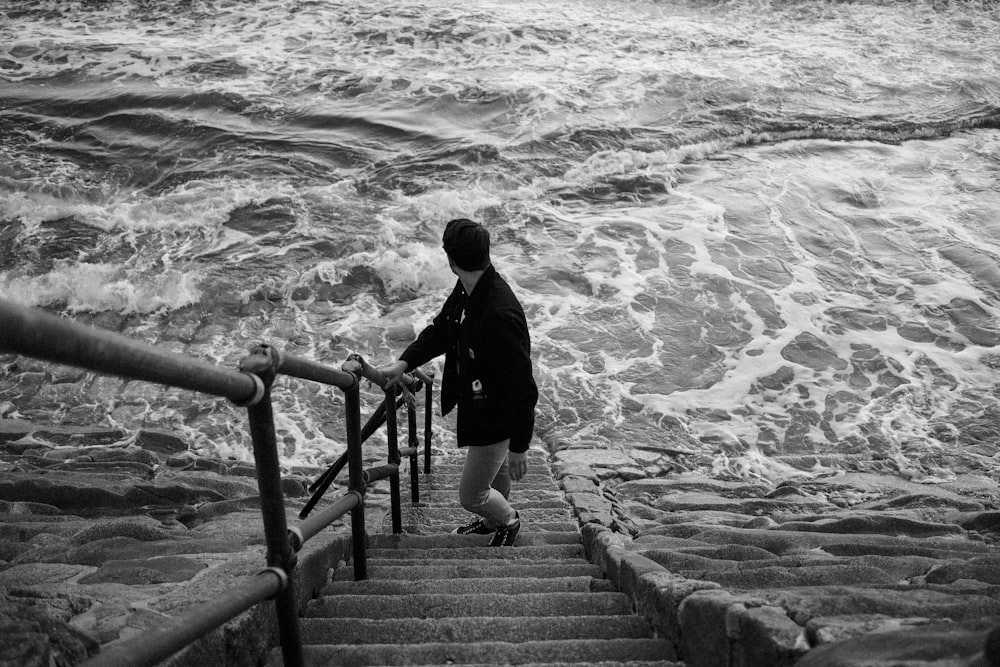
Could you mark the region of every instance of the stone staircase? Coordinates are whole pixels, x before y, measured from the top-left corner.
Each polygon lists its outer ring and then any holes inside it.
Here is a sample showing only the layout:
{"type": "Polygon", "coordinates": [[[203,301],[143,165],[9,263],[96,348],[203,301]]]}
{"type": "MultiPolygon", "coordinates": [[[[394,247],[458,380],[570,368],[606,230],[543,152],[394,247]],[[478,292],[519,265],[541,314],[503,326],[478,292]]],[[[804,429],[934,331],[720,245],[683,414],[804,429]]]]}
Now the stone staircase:
{"type": "MultiPolygon", "coordinates": [[[[370,495],[369,523],[368,580],[354,581],[352,564],[341,563],[318,598],[309,602],[301,626],[307,665],[621,665],[670,666],[671,643],[654,637],[647,621],[633,613],[631,598],[619,592],[586,557],[577,524],[541,453],[530,453],[528,475],[514,486],[511,499],[520,512],[523,526],[515,547],[489,548],[484,545],[489,536],[459,536],[448,531],[472,517],[457,505],[461,454],[435,457],[432,475],[420,477],[420,504],[409,505],[408,475],[402,475],[404,534],[393,536],[381,496],[370,495]]],[[[281,650],[272,651],[267,665],[282,665],[281,650]]]]}

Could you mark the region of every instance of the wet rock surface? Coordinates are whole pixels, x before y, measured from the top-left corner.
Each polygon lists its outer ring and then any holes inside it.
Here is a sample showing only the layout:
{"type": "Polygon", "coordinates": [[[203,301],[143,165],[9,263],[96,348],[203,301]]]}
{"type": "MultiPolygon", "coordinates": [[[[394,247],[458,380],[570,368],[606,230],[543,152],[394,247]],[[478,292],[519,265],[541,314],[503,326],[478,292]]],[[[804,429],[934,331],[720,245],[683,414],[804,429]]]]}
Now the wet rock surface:
{"type": "MultiPolygon", "coordinates": [[[[553,475],[591,543],[591,557],[621,589],[632,592],[638,609],[662,636],[673,640],[685,665],[1000,665],[995,632],[1000,614],[1000,488],[994,480],[968,473],[936,484],[919,483],[860,467],[844,473],[795,477],[779,485],[710,477],[670,466],[686,450],[667,446],[609,452],[580,445],[557,450],[550,459],[553,475]],[[661,471],[658,477],[644,476],[651,467],[661,471]]],[[[259,571],[266,561],[254,468],[245,462],[204,459],[190,452],[184,438],[166,431],[126,433],[114,429],[53,427],[8,419],[0,423],[0,665],[77,664],[105,644],[144,632],[259,571]]],[[[283,478],[289,525],[296,525],[310,483],[322,470],[289,470],[283,478]]],[[[369,531],[384,527],[387,489],[371,488],[369,531]]],[[[345,536],[350,528],[338,522],[329,530],[345,536]]],[[[380,463],[385,454],[371,453],[367,460],[380,463]]],[[[333,487],[329,499],[343,492],[333,487]]]]}
{"type": "MultiPolygon", "coordinates": [[[[99,645],[135,635],[206,599],[206,591],[218,591],[260,571],[265,564],[265,540],[253,464],[202,458],[188,451],[188,444],[180,435],[160,429],[130,433],[110,428],[79,428],[33,424],[24,420],[0,419],[0,665],[74,665],[98,651],[99,645]]],[[[288,470],[282,480],[291,526],[306,498],[306,486],[320,471],[288,470]]]]}
{"type": "Polygon", "coordinates": [[[786,665],[835,666],[918,665],[980,666],[1000,664],[1000,532],[996,511],[1000,490],[995,480],[971,474],[932,484],[919,483],[856,466],[857,471],[799,477],[779,485],[712,478],[688,471],[652,479],[623,479],[599,470],[586,476],[580,467],[569,462],[553,466],[580,519],[587,521],[604,566],[623,587],[632,586],[637,605],[667,636],[678,637],[684,665],[786,665]],[[593,500],[577,504],[575,493],[586,487],[605,500],[609,509],[597,514],[593,500]]]}

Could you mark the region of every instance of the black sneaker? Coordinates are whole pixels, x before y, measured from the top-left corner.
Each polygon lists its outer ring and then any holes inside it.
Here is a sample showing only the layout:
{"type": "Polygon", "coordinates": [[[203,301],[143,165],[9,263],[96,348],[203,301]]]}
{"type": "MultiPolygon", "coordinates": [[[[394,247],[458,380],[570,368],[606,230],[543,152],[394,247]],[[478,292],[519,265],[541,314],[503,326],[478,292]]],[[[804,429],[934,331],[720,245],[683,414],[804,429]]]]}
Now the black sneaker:
{"type": "Polygon", "coordinates": [[[451,532],[454,534],[467,535],[472,534],[483,535],[495,532],[495,529],[488,527],[482,518],[479,518],[469,523],[458,527],[451,532]]]}
{"type": "Polygon", "coordinates": [[[521,523],[517,514],[514,523],[502,528],[496,530],[487,546],[493,547],[504,546],[513,546],[520,530],[521,523]]]}

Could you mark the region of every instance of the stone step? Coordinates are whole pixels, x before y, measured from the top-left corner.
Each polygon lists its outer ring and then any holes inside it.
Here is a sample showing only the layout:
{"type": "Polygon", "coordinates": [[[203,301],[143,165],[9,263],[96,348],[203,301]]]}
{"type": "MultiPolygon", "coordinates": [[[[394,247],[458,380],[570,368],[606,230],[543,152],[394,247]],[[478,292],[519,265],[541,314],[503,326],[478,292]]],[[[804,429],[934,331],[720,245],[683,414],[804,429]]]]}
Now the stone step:
{"type": "MultiPolygon", "coordinates": [[[[418,503],[404,501],[401,505],[405,507],[419,507],[428,509],[447,510],[458,516],[465,511],[458,502],[457,492],[453,494],[430,495],[422,494],[418,503]]],[[[519,511],[526,509],[564,509],[568,511],[572,506],[561,498],[527,497],[514,495],[508,501],[519,511]]]]}
{"type": "MultiPolygon", "coordinates": [[[[368,563],[380,560],[386,561],[403,560],[437,560],[445,564],[450,560],[477,560],[488,561],[503,560],[509,562],[572,559],[585,559],[583,544],[563,545],[498,547],[409,548],[385,549],[367,549],[368,563]]],[[[488,536],[480,536],[481,539],[488,536]]]]}
{"type": "MultiPolygon", "coordinates": [[[[464,454],[458,457],[432,460],[431,465],[431,474],[454,473],[461,473],[465,459],[464,454]]],[[[543,457],[528,457],[527,466],[528,473],[545,474],[550,474],[550,467],[547,459],[543,457]]],[[[422,459],[418,465],[418,469],[421,474],[424,474],[424,467],[422,459]]]]}
{"type": "MultiPolygon", "coordinates": [[[[428,502],[432,500],[436,502],[450,501],[458,505],[459,491],[459,486],[457,482],[453,484],[439,485],[421,484],[418,488],[419,502],[428,502]]],[[[546,485],[520,486],[520,485],[510,491],[510,502],[523,502],[530,499],[542,499],[557,500],[563,497],[561,491],[554,487],[546,485]]],[[[404,503],[411,501],[411,492],[409,484],[401,484],[400,489],[404,503]]],[[[373,495],[389,495],[390,488],[387,484],[383,489],[379,486],[377,490],[369,490],[369,498],[373,495]]]]}
{"type": "MultiPolygon", "coordinates": [[[[457,479],[463,474],[463,467],[459,465],[457,466],[435,466],[430,475],[424,474],[421,469],[418,469],[418,476],[422,481],[427,480],[457,479]]],[[[514,487],[533,481],[540,481],[554,484],[552,476],[547,467],[539,466],[529,466],[528,471],[520,480],[514,481],[514,487]]],[[[409,468],[404,468],[401,472],[401,476],[405,475],[409,479],[410,473],[409,468]]]]}
{"type": "MultiPolygon", "coordinates": [[[[419,498],[422,502],[428,498],[452,498],[456,504],[459,496],[459,483],[457,478],[452,482],[422,483],[417,487],[419,492],[419,498]]],[[[526,497],[532,494],[544,494],[550,497],[558,497],[561,492],[559,488],[552,483],[544,484],[523,484],[517,483],[510,492],[511,502],[516,502],[518,498],[526,497]]],[[[401,493],[405,499],[409,499],[411,495],[411,488],[408,482],[400,485],[401,493]]],[[[378,493],[384,493],[388,496],[389,486],[385,485],[385,491],[379,490],[378,493]]]]}
{"type": "Polygon", "coordinates": [[[388,559],[369,561],[369,567],[425,567],[432,566],[439,567],[453,565],[460,567],[473,568],[478,567],[482,573],[491,573],[496,567],[509,568],[537,566],[571,566],[581,562],[580,560],[555,558],[549,559],[525,559],[515,562],[499,559],[494,562],[498,565],[479,559],[450,559],[446,561],[432,558],[414,558],[410,559],[388,559]]]}
{"type": "MultiPolygon", "coordinates": [[[[417,502],[412,501],[407,490],[401,494],[401,510],[404,514],[408,511],[421,510],[434,511],[446,516],[450,514],[449,520],[455,522],[477,518],[473,514],[461,507],[457,490],[443,494],[422,492],[420,498],[417,502]]],[[[542,510],[547,509],[556,510],[563,509],[567,511],[572,510],[572,505],[566,501],[555,498],[518,498],[513,493],[510,502],[519,512],[523,507],[532,510],[542,510]]],[[[383,507],[388,511],[390,504],[391,498],[388,494],[376,495],[368,494],[366,498],[366,505],[383,507]]]]}
{"type": "MultiPolygon", "coordinates": [[[[426,475],[421,472],[417,474],[421,482],[439,483],[443,481],[458,481],[462,476],[462,466],[452,467],[433,467],[431,475],[426,475]]],[[[514,486],[522,486],[537,483],[545,485],[551,485],[555,484],[552,476],[548,469],[539,467],[535,468],[529,467],[528,471],[521,479],[514,482],[514,486]]],[[[400,475],[401,479],[409,480],[410,476],[409,468],[401,471],[400,475]]]]}
{"type": "MultiPolygon", "coordinates": [[[[404,525],[415,524],[425,524],[429,526],[449,526],[456,527],[466,521],[469,517],[468,513],[463,510],[429,506],[427,507],[408,505],[401,508],[401,516],[404,525]]],[[[573,519],[568,505],[560,508],[537,508],[527,507],[522,510],[517,507],[522,523],[522,530],[530,527],[532,523],[568,522],[573,519]]]]}
{"type": "MultiPolygon", "coordinates": [[[[562,492],[546,489],[513,490],[508,500],[517,507],[543,503],[558,503],[563,506],[569,506],[562,492]]],[[[446,490],[421,488],[418,505],[443,505],[459,507],[458,490],[446,490]]],[[[411,504],[408,489],[403,497],[405,504],[411,504]]]]}
{"type": "MultiPolygon", "coordinates": [[[[575,526],[567,518],[560,521],[542,521],[538,523],[522,521],[522,528],[515,542],[516,546],[525,546],[548,543],[549,537],[553,532],[562,533],[575,526]]],[[[401,527],[405,534],[420,535],[427,537],[449,534],[465,521],[415,521],[404,513],[401,518],[401,527]]],[[[366,518],[366,531],[369,535],[378,534],[391,534],[392,526],[391,516],[387,513],[373,513],[366,518]]],[[[484,546],[491,538],[490,534],[468,536],[468,546],[484,546]]]]}
{"type": "Polygon", "coordinates": [[[613,581],[586,576],[566,576],[544,578],[530,577],[471,578],[408,580],[384,580],[370,579],[359,581],[348,580],[331,582],[321,589],[320,596],[348,594],[353,595],[403,595],[429,593],[460,594],[479,593],[511,594],[537,592],[614,592],[613,581]]]}
{"type": "MultiPolygon", "coordinates": [[[[550,542],[548,540],[561,540],[565,538],[553,537],[554,534],[567,533],[578,529],[578,524],[575,520],[565,519],[549,521],[532,521],[530,526],[525,522],[518,538],[518,544],[526,544],[565,543],[560,541],[550,542]]],[[[434,523],[408,523],[404,522],[403,527],[406,535],[425,537],[445,537],[455,528],[468,522],[469,517],[464,517],[445,522],[441,521],[434,523]]],[[[479,536],[472,536],[470,544],[480,544],[479,536]]],[[[386,532],[373,533],[368,536],[390,534],[386,528],[386,532]]],[[[580,540],[578,532],[576,540],[580,540]]],[[[385,523],[391,520],[385,518],[385,523]]],[[[455,517],[461,516],[456,512],[455,517]]]]}
{"type": "MultiPolygon", "coordinates": [[[[404,533],[399,535],[389,534],[368,535],[368,549],[429,549],[475,547],[481,547],[483,535],[440,534],[420,534],[404,533]]],[[[575,525],[571,523],[568,530],[544,530],[534,523],[530,531],[526,530],[519,534],[518,544],[526,546],[556,545],[563,544],[581,544],[581,536],[575,525]]]]}
{"type": "MultiPolygon", "coordinates": [[[[629,660],[626,661],[569,662],[522,663],[519,667],[684,667],[683,663],[679,663],[667,661],[643,661],[629,660]]],[[[461,667],[495,667],[497,663],[463,663],[461,667]]],[[[422,667],[453,667],[454,663],[449,664],[425,665],[422,667]]]]}
{"type": "MultiPolygon", "coordinates": [[[[640,661],[666,666],[675,664],[663,660],[663,656],[671,654],[672,644],[660,639],[571,639],[567,640],[512,642],[484,642],[464,644],[438,643],[408,645],[386,644],[374,644],[361,646],[325,645],[303,646],[305,661],[312,667],[351,665],[357,667],[376,665],[436,665],[453,664],[516,665],[574,663],[594,664],[604,661],[616,664],[640,661]]],[[[268,667],[280,667],[283,663],[280,650],[275,649],[269,656],[268,667]]]]}
{"type": "MultiPolygon", "coordinates": [[[[351,564],[337,568],[318,598],[309,602],[301,625],[309,665],[483,664],[552,665],[594,664],[675,666],[665,658],[676,655],[673,643],[653,638],[647,621],[633,613],[631,598],[620,593],[586,558],[577,522],[543,459],[537,459],[538,466],[512,490],[511,500],[524,522],[516,547],[486,548],[487,535],[454,535],[449,531],[475,518],[457,504],[461,466],[436,462],[434,476],[420,476],[420,503],[404,504],[402,511],[403,535],[384,534],[389,516],[368,535],[367,580],[354,582],[351,564]]],[[[409,476],[403,475],[403,498],[409,498],[409,476]]],[[[385,494],[369,496],[370,503],[385,503],[385,494]]],[[[275,650],[269,664],[281,665],[280,650],[275,650]]]]}
{"type": "Polygon", "coordinates": [[[607,592],[593,593],[557,593],[547,592],[522,594],[416,594],[401,596],[340,595],[315,599],[308,603],[305,615],[309,617],[347,617],[375,619],[436,618],[463,616],[503,616],[507,617],[576,615],[583,616],[599,616],[632,614],[630,598],[620,593],[607,592]]]}
{"type": "MultiPolygon", "coordinates": [[[[545,470],[528,471],[521,479],[512,482],[512,490],[535,487],[544,488],[559,487],[549,472],[545,470]]],[[[441,471],[436,471],[430,475],[418,474],[418,481],[421,487],[425,485],[436,486],[458,485],[462,475],[461,467],[453,470],[441,471]]],[[[411,480],[411,476],[408,470],[400,472],[400,480],[409,486],[411,480]]]]}
{"type": "MultiPolygon", "coordinates": [[[[550,477],[538,475],[536,481],[525,478],[513,484],[510,491],[513,496],[529,493],[546,493],[552,495],[560,493],[560,489],[550,477]]],[[[443,478],[435,475],[432,480],[420,480],[418,488],[422,496],[426,492],[438,493],[457,493],[460,486],[460,476],[456,475],[443,478]]],[[[401,487],[408,495],[411,487],[409,478],[403,480],[401,477],[401,487]]]]}
{"type": "MultiPolygon", "coordinates": [[[[529,473],[512,484],[512,493],[532,489],[556,491],[560,488],[549,474],[533,474],[529,473]]],[[[418,488],[422,491],[426,489],[458,489],[461,478],[461,473],[434,473],[431,477],[418,477],[418,488]]],[[[408,474],[400,473],[401,487],[410,488],[410,478],[408,474]]]]}
{"type": "Polygon", "coordinates": [[[510,642],[543,641],[584,638],[593,639],[643,639],[651,637],[651,631],[644,619],[631,615],[611,616],[509,617],[409,618],[402,622],[397,619],[340,618],[304,618],[301,624],[303,641],[307,644],[364,644],[383,643],[389,636],[396,644],[463,643],[473,639],[478,642],[510,642]]]}
{"type": "MultiPolygon", "coordinates": [[[[544,578],[578,576],[602,578],[602,574],[599,568],[584,561],[576,561],[572,563],[519,565],[501,564],[486,566],[480,560],[461,564],[408,566],[403,564],[367,566],[368,579],[416,580],[427,579],[465,579],[486,577],[501,578],[544,578]]],[[[349,568],[339,568],[334,574],[334,581],[346,581],[353,580],[353,571],[349,568]]]]}
{"type": "MultiPolygon", "coordinates": [[[[461,470],[465,460],[465,452],[457,452],[452,455],[438,456],[432,458],[431,465],[431,469],[432,473],[437,473],[445,470],[452,469],[461,470]]],[[[548,455],[542,452],[538,452],[536,456],[531,452],[527,457],[527,463],[529,471],[539,471],[549,472],[549,459],[548,455]]],[[[424,462],[422,457],[419,462],[419,470],[424,471],[424,462]]]]}

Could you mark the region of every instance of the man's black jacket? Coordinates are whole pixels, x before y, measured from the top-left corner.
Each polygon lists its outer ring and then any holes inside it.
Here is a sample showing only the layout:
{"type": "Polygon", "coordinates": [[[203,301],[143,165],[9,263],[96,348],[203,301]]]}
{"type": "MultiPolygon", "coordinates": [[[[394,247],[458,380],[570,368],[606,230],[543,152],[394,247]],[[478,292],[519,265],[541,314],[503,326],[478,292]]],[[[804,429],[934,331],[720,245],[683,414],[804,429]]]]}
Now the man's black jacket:
{"type": "Polygon", "coordinates": [[[529,333],[523,309],[509,286],[490,265],[467,297],[460,280],[438,314],[400,356],[411,370],[444,353],[445,359],[441,396],[442,414],[447,414],[458,404],[457,438],[459,447],[493,444],[509,438],[511,452],[526,452],[532,437],[538,392],[532,373],[529,333]],[[474,380],[481,382],[483,400],[474,399],[474,380]]]}

